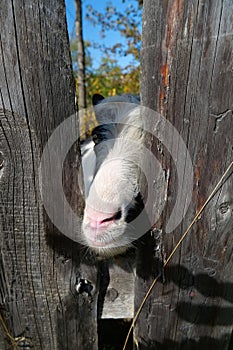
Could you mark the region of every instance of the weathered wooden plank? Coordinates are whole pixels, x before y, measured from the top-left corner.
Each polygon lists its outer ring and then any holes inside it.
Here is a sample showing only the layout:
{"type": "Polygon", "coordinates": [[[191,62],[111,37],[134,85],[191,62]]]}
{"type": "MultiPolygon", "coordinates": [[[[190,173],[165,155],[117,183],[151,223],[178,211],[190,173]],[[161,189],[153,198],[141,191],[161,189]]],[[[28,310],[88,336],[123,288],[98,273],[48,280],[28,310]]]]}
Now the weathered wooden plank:
{"type": "Polygon", "coordinates": [[[129,319],[133,317],[134,313],[134,299],[135,263],[135,257],[131,257],[127,256],[117,257],[105,263],[104,269],[100,269],[99,273],[103,275],[100,278],[100,287],[99,302],[102,296],[103,305],[99,304],[99,317],[103,319],[129,319]]]}
{"type": "MultiPolygon", "coordinates": [[[[171,233],[166,233],[165,226],[174,205],[177,193],[176,172],[176,164],[171,161],[165,147],[156,141],[152,148],[163,167],[169,175],[169,187],[163,191],[162,196],[167,199],[166,209],[156,227],[161,230],[165,256],[168,256],[175,244],[207,197],[233,158],[232,80],[232,2],[228,0],[221,1],[177,1],[146,1],[144,5],[141,90],[143,104],[158,111],[173,123],[185,141],[193,162],[194,172],[193,197],[188,212],[181,225],[171,233]],[[157,145],[160,151],[156,153],[157,145]]],[[[142,311],[135,330],[135,337],[139,349],[193,349],[210,347],[214,349],[228,349],[233,325],[232,291],[233,281],[231,272],[232,268],[233,230],[232,201],[232,174],[221,189],[215,196],[177,252],[166,272],[166,282],[157,284],[142,311]]],[[[152,280],[152,266],[157,264],[153,256],[156,242],[151,238],[150,259],[146,248],[142,248],[135,289],[135,308],[139,305],[152,280]]],[[[158,174],[159,180],[163,176],[158,174]]]]}
{"type": "MultiPolygon", "coordinates": [[[[65,9],[63,1],[52,1],[42,0],[37,2],[25,1],[0,2],[0,178],[0,311],[12,336],[17,337],[24,336],[19,345],[43,350],[62,349],[97,349],[97,298],[95,262],[88,258],[82,260],[79,245],[62,236],[52,224],[44,211],[39,190],[39,167],[42,150],[55,128],[66,118],[75,113],[74,90],[65,17],[65,9]],[[91,296],[83,290],[78,293],[76,286],[81,278],[88,280],[91,286],[91,296]]],[[[78,155],[74,148],[68,155],[64,166],[63,177],[66,196],[77,214],[81,214],[83,205],[81,200],[77,177],[79,165],[78,155]]],[[[0,349],[9,349],[10,340],[0,325],[0,349]]],[[[59,156],[59,148],[55,156],[59,156]]]]}

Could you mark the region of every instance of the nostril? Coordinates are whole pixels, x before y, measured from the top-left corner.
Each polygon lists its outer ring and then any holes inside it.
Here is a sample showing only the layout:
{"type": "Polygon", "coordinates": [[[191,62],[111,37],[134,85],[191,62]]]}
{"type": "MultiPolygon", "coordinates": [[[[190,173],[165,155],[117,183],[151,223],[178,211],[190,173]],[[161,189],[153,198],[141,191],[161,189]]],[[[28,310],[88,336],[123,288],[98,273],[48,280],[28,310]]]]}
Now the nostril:
{"type": "Polygon", "coordinates": [[[116,220],[120,220],[122,217],[122,211],[120,210],[115,214],[114,219],[116,220]]]}
{"type": "Polygon", "coordinates": [[[120,220],[122,216],[122,212],[120,209],[116,214],[110,217],[106,218],[101,221],[101,223],[103,223],[116,220],[120,220]]]}
{"type": "Polygon", "coordinates": [[[100,220],[100,224],[105,223],[111,221],[115,220],[114,219],[114,215],[113,217],[106,218],[101,221],[100,220]]]}

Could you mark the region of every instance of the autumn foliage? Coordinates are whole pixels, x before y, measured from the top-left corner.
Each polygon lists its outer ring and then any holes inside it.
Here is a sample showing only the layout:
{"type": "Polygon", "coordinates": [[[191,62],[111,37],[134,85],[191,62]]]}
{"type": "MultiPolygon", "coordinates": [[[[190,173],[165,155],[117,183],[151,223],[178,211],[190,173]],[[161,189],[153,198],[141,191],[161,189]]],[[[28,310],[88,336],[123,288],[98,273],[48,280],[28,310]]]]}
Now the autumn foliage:
{"type": "MultiPolygon", "coordinates": [[[[100,32],[100,39],[99,43],[87,41],[85,42],[86,90],[87,107],[91,106],[91,98],[96,92],[106,97],[126,93],[139,94],[139,84],[140,68],[139,63],[140,57],[141,35],[140,29],[141,25],[141,9],[138,5],[137,1],[130,3],[123,14],[109,2],[105,9],[105,13],[100,13],[92,7],[87,5],[88,11],[88,15],[83,24],[87,26],[89,22],[101,29],[100,32]],[[108,46],[101,43],[101,37],[104,38],[109,30],[114,31],[118,31],[122,37],[122,41],[108,46]],[[102,55],[101,64],[96,68],[93,67],[93,59],[90,53],[90,46],[100,50],[102,55]],[[123,67],[119,57],[130,57],[130,63],[123,67]]],[[[81,113],[80,124],[80,130],[83,138],[88,137],[92,129],[96,124],[93,114],[89,111],[81,113]]],[[[75,39],[71,39],[71,48],[77,95],[79,83],[78,79],[77,52],[77,44],[75,39]]]]}

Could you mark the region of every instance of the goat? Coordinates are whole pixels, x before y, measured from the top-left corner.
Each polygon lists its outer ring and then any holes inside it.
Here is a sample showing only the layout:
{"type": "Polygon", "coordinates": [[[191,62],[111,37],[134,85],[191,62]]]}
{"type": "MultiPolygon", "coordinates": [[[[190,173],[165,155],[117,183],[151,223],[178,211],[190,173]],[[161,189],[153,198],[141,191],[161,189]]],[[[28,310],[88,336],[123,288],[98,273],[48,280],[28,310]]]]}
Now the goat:
{"type": "Polygon", "coordinates": [[[122,253],[131,246],[136,236],[135,232],[137,228],[132,224],[132,220],[143,210],[143,203],[140,192],[140,165],[143,153],[142,148],[144,144],[145,134],[143,128],[141,115],[139,106],[140,102],[138,98],[131,95],[124,95],[105,98],[97,94],[93,96],[93,104],[96,117],[99,124],[93,131],[93,141],[89,145],[89,150],[83,153],[83,162],[86,202],[84,213],[82,228],[82,239],[85,244],[101,256],[107,257],[122,253]]]}

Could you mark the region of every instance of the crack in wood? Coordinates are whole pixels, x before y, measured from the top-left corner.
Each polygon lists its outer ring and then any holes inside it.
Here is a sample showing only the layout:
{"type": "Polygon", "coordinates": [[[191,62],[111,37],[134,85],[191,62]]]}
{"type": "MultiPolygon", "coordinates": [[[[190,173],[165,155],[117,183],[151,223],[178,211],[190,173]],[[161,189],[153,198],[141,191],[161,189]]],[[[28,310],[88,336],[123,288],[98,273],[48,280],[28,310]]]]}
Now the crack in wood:
{"type": "Polygon", "coordinates": [[[217,133],[219,130],[219,125],[225,118],[229,116],[233,116],[233,111],[229,109],[226,110],[216,115],[215,114],[211,114],[211,116],[215,118],[215,124],[213,129],[214,133],[217,133]]]}

